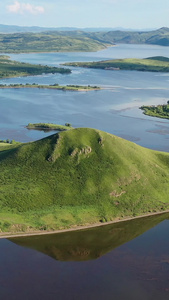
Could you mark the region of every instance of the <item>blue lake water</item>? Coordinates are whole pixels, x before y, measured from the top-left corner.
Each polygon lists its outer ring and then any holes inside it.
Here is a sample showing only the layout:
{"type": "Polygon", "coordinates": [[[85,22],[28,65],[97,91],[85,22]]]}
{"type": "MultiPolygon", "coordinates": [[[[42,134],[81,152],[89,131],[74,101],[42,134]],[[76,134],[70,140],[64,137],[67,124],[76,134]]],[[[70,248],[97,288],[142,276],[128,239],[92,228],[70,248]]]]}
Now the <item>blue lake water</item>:
{"type": "MultiPolygon", "coordinates": [[[[166,103],[169,98],[169,73],[140,72],[132,71],[112,71],[76,68],[72,68],[72,73],[68,75],[52,74],[37,76],[7,79],[0,80],[2,84],[16,83],[63,84],[98,85],[104,88],[103,90],[86,92],[69,92],[44,89],[0,89],[0,139],[13,139],[24,142],[36,140],[51,134],[40,131],[28,130],[24,127],[30,122],[51,122],[62,124],[69,122],[76,127],[92,127],[112,133],[146,147],[169,152],[169,121],[143,115],[139,107],[144,104],[155,104],[166,103]]],[[[169,222],[167,216],[161,223],[157,222],[148,227],[145,233],[106,253],[102,250],[98,259],[87,261],[65,261],[55,260],[46,254],[8,240],[0,240],[0,264],[1,268],[0,283],[0,299],[42,299],[74,300],[79,299],[103,299],[130,300],[134,299],[157,300],[167,300],[169,296],[169,257],[168,253],[169,247],[169,222]]],[[[26,54],[11,54],[11,58],[20,61],[57,66],[61,63],[75,61],[93,61],[107,59],[131,57],[169,56],[169,47],[142,45],[119,45],[94,53],[58,53],[26,54]]],[[[96,238],[92,236],[90,241],[94,242],[96,238]]],[[[80,247],[77,242],[76,254],[80,247]]],[[[119,239],[121,239],[121,234],[119,229],[119,239]]],[[[83,234],[78,240],[83,240],[83,234]]],[[[108,244],[111,249],[112,241],[108,244]]],[[[104,242],[100,238],[100,244],[104,242]]]]}
{"type": "MultiPolygon", "coordinates": [[[[169,121],[145,116],[139,108],[142,104],[155,104],[166,103],[169,95],[169,73],[160,73],[129,71],[112,71],[88,69],[76,68],[72,68],[72,74],[68,75],[54,74],[0,80],[0,83],[27,83],[52,84],[57,83],[61,84],[98,85],[107,89],[99,91],[83,92],[69,92],[49,90],[21,89],[0,90],[0,101],[1,105],[0,116],[0,138],[5,139],[5,138],[14,139],[25,142],[38,139],[48,135],[42,132],[28,131],[24,126],[31,122],[53,122],[61,124],[69,122],[76,127],[91,127],[100,129],[106,131],[135,142],[146,147],[159,150],[168,151],[169,125],[169,121]]],[[[167,56],[169,52],[169,47],[152,46],[142,45],[120,45],[93,53],[52,53],[30,54],[15,54],[10,55],[12,59],[26,62],[56,65],[68,61],[76,61],[95,60],[124,57],[149,57],[155,55],[162,55],[167,56]]]]}

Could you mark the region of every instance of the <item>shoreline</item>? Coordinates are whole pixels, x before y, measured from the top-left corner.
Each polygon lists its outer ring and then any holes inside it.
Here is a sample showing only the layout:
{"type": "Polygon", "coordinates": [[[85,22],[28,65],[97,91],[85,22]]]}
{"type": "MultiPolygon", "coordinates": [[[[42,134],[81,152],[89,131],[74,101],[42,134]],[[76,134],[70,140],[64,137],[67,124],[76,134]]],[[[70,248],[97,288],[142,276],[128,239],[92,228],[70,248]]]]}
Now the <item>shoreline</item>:
{"type": "Polygon", "coordinates": [[[37,86],[31,85],[25,85],[21,86],[0,86],[0,89],[16,89],[29,88],[46,89],[58,90],[67,91],[75,91],[79,92],[90,91],[98,91],[102,89],[102,88],[99,87],[95,88],[94,87],[88,88],[70,88],[66,86],[60,86],[56,87],[52,86],[54,87],[48,85],[46,86],[39,86],[35,85],[37,86]]]}
{"type": "Polygon", "coordinates": [[[96,223],[87,225],[79,226],[74,225],[74,226],[70,228],[51,231],[42,231],[24,232],[20,232],[14,233],[8,232],[0,233],[0,239],[5,239],[12,238],[37,236],[42,235],[46,235],[63,233],[77,231],[85,230],[86,229],[90,229],[103,226],[119,223],[147,217],[169,213],[169,210],[165,210],[167,211],[160,212],[156,212],[142,215],[134,217],[127,217],[123,219],[115,219],[115,220],[103,223],[96,223]]]}

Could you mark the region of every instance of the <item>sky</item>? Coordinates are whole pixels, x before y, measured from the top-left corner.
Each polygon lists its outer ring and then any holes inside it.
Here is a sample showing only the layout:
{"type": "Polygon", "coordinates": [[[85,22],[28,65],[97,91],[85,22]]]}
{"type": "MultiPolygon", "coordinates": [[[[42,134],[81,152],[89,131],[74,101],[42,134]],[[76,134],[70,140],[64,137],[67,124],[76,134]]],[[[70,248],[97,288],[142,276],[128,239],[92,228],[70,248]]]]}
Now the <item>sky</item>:
{"type": "Polygon", "coordinates": [[[107,27],[114,28],[119,27],[137,29],[145,29],[165,27],[169,27],[169,0],[81,0],[83,1],[77,0],[4,0],[0,2],[0,23],[8,25],[31,26],[54,27],[77,27],[81,28],[100,27],[107,27]]]}

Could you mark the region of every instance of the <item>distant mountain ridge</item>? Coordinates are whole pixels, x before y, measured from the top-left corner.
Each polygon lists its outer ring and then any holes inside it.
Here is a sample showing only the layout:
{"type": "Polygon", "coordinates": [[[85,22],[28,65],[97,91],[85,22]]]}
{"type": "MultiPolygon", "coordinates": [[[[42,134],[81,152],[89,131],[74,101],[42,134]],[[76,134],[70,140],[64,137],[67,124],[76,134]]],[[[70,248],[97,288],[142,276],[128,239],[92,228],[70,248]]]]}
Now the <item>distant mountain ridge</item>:
{"type": "MultiPolygon", "coordinates": [[[[143,31],[143,29],[136,29],[128,28],[116,27],[114,28],[108,27],[103,28],[105,27],[96,28],[98,27],[92,28],[94,27],[87,28],[69,27],[49,27],[31,26],[26,26],[10,25],[0,24],[0,33],[6,33],[33,32],[55,31],[78,31],[76,30],[92,32],[105,31],[113,31],[117,30],[126,31],[143,31]]],[[[154,29],[152,29],[144,29],[144,31],[150,31],[154,29]]]]}
{"type": "Polygon", "coordinates": [[[0,35],[0,52],[3,53],[49,52],[89,52],[96,51],[104,49],[109,46],[116,44],[148,44],[164,46],[169,46],[169,27],[163,27],[157,30],[148,31],[108,30],[106,31],[100,28],[95,31],[91,28],[86,29],[68,28],[65,27],[59,28],[26,27],[12,26],[12,27],[5,25],[0,25],[0,32],[4,31],[0,35]],[[8,30],[13,30],[13,33],[9,33],[8,30]],[[20,33],[15,31],[20,30],[20,33]],[[24,32],[25,29],[28,32],[24,32]]]}

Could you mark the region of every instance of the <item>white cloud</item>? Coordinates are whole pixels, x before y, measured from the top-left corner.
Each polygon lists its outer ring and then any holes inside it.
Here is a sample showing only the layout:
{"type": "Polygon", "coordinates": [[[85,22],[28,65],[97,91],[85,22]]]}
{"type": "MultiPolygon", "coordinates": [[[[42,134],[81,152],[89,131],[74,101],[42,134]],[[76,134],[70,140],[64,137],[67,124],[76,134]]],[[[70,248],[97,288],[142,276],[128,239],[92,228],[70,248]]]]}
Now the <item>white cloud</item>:
{"type": "Polygon", "coordinates": [[[30,3],[20,3],[19,1],[15,1],[14,4],[9,5],[7,6],[7,10],[12,13],[18,13],[22,14],[26,12],[28,12],[32,14],[41,14],[45,12],[44,7],[40,6],[31,5],[30,3]]]}

